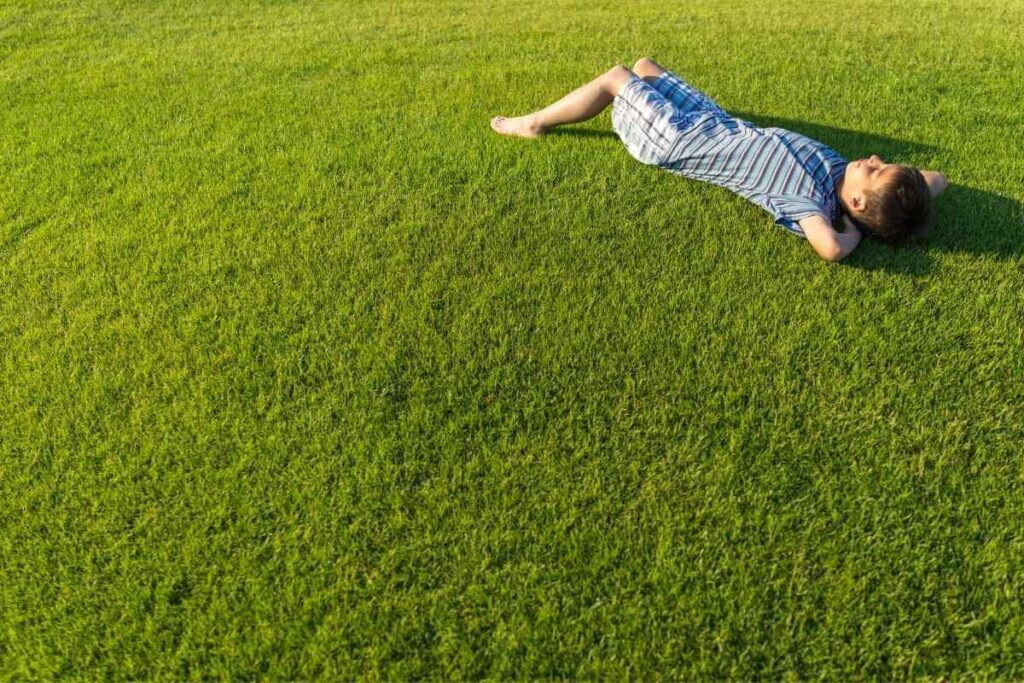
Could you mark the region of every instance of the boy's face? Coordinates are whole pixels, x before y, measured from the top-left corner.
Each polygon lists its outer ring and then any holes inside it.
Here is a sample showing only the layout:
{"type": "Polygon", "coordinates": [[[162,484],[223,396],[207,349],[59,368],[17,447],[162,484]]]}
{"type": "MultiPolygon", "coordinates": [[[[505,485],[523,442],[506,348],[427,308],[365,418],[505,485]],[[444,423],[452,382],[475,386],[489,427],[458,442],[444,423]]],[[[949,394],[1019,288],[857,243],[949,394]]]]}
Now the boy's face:
{"type": "Polygon", "coordinates": [[[848,163],[844,176],[841,195],[848,207],[853,211],[863,210],[864,202],[864,192],[867,188],[877,192],[885,186],[888,176],[895,170],[896,164],[886,164],[878,155],[873,155],[869,158],[856,160],[848,163]]]}

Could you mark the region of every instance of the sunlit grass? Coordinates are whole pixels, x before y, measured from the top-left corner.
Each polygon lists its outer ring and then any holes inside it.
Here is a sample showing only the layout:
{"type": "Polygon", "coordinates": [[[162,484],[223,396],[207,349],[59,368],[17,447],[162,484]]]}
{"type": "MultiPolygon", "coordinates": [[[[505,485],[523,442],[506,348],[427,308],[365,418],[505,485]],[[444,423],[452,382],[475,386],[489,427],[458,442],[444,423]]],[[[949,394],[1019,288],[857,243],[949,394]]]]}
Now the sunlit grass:
{"type": "Polygon", "coordinates": [[[823,2],[345,2],[19,2],[0,5],[0,669],[2,678],[445,678],[893,679],[964,675],[1024,678],[1022,444],[1024,440],[1023,170],[1024,4],[823,2]],[[490,132],[490,116],[535,110],[606,69],[650,54],[744,118],[809,134],[852,159],[872,153],[948,175],[931,250],[900,252],[867,243],[840,264],[828,264],[759,208],[726,191],[636,164],[610,130],[608,115],[532,142],[490,132]]]}

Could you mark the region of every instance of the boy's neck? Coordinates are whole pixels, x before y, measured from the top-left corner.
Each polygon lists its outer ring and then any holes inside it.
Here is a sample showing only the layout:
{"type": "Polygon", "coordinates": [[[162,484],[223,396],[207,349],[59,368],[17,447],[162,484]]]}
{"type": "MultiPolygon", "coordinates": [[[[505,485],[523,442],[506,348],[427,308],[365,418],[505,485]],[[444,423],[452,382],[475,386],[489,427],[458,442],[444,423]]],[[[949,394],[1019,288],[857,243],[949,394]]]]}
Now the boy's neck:
{"type": "Polygon", "coordinates": [[[850,212],[843,194],[845,179],[845,173],[840,179],[836,188],[836,192],[841,211],[843,213],[850,215],[850,212]]]}

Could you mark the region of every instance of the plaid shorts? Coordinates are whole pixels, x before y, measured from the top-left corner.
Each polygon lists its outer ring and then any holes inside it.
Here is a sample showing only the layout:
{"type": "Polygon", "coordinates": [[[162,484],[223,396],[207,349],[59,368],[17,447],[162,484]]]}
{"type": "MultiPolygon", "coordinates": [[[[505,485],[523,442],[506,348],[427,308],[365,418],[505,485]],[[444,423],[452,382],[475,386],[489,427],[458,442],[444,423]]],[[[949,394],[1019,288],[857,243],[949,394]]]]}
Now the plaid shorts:
{"type": "Polygon", "coordinates": [[[635,75],[629,78],[613,101],[612,116],[612,126],[632,156],[643,163],[658,165],[666,161],[674,145],[684,131],[694,125],[698,119],[709,115],[729,117],[728,113],[709,97],[674,73],[666,71],[652,85],[635,75]]]}

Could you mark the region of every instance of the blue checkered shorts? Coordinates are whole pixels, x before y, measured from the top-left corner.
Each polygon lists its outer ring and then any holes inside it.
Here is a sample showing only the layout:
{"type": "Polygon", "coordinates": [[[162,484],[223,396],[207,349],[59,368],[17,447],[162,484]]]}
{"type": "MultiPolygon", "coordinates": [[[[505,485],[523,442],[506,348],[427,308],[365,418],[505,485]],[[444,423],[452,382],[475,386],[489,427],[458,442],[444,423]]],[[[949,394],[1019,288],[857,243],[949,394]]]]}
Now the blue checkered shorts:
{"type": "Polygon", "coordinates": [[[630,77],[614,99],[612,111],[612,126],[633,157],[645,164],[663,165],[668,159],[673,147],[685,131],[707,116],[730,118],[729,114],[709,97],[674,73],[666,71],[652,84],[634,75],[630,77]]]}

